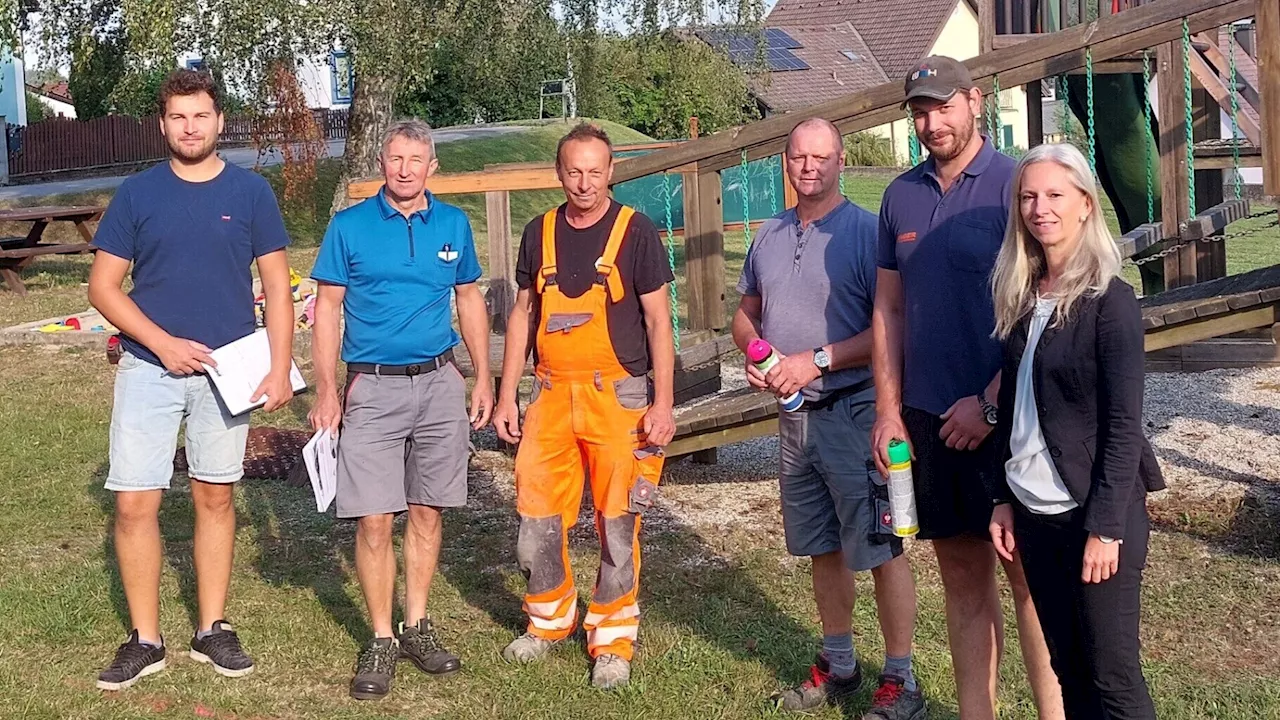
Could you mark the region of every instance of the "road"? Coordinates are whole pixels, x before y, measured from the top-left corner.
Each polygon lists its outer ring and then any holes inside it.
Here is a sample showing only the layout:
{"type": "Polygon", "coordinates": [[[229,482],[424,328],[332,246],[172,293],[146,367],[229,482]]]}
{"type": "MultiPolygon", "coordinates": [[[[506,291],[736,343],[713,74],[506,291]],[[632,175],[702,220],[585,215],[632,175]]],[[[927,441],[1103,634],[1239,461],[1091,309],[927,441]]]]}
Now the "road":
{"type": "MultiPolygon", "coordinates": [[[[64,180],[0,187],[0,201],[10,201],[25,198],[109,190],[118,187],[129,174],[124,175],[64,180]]],[[[461,140],[483,138],[527,130],[525,126],[479,126],[475,127],[445,128],[434,131],[433,136],[437,145],[461,140]]],[[[258,164],[258,152],[252,148],[230,148],[220,151],[220,155],[227,161],[242,167],[251,168],[258,164]]],[[[345,148],[345,142],[339,139],[327,142],[327,156],[332,157],[341,157],[345,148]]],[[[278,151],[272,150],[262,161],[261,165],[275,165],[283,161],[278,151]]]]}

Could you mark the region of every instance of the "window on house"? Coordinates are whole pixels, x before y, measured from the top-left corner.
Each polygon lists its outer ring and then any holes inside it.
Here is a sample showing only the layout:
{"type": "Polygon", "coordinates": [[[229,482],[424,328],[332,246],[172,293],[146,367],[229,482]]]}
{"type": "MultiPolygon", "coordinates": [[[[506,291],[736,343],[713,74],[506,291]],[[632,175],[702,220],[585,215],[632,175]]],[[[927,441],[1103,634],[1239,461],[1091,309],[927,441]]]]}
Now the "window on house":
{"type": "Polygon", "coordinates": [[[335,104],[352,102],[354,84],[354,67],[351,56],[346,51],[333,51],[330,57],[332,96],[332,100],[335,104]]]}
{"type": "Polygon", "coordinates": [[[999,105],[1002,110],[1009,110],[1015,108],[1015,89],[1004,89],[999,94],[999,105]]]}
{"type": "Polygon", "coordinates": [[[205,63],[203,58],[193,58],[187,60],[185,64],[186,69],[194,71],[199,71],[205,69],[205,63]]]}
{"type": "Polygon", "coordinates": [[[1002,126],[1003,146],[1005,148],[1010,148],[1014,147],[1014,129],[1012,125],[1007,124],[1002,126]]]}
{"type": "Polygon", "coordinates": [[[857,54],[850,50],[842,50],[841,53],[845,58],[852,62],[859,62],[862,58],[857,54]]]}

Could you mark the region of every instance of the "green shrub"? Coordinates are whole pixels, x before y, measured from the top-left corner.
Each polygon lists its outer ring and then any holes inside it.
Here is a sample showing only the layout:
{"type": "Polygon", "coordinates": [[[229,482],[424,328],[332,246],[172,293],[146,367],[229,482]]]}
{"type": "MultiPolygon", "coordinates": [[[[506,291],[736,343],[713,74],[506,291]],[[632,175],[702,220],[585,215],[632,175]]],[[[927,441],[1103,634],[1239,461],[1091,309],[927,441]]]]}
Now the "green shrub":
{"type": "Polygon", "coordinates": [[[846,166],[894,167],[898,165],[891,142],[888,138],[865,132],[861,132],[844,136],[846,166]]]}

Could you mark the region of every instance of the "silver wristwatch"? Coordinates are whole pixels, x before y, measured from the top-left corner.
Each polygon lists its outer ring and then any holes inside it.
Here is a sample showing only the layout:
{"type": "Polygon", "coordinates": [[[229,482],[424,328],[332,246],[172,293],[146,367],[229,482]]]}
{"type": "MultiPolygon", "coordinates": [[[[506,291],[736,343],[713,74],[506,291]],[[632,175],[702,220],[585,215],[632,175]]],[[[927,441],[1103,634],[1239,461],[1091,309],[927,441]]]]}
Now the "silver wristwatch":
{"type": "Polygon", "coordinates": [[[998,409],[988,401],[985,396],[985,390],[984,390],[976,396],[983,414],[984,420],[987,424],[994,427],[997,423],[998,417],[998,409]]]}
{"type": "Polygon", "coordinates": [[[830,354],[824,349],[820,347],[814,349],[813,362],[819,369],[824,376],[829,372],[831,360],[830,354]]]}

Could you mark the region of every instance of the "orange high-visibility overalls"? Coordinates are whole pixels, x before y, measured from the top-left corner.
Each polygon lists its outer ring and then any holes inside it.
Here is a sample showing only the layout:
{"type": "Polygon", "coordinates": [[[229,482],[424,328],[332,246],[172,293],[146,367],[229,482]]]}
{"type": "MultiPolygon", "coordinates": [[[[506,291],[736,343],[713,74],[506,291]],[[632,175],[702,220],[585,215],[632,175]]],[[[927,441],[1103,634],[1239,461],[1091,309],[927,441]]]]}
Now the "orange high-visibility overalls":
{"type": "Polygon", "coordinates": [[[584,622],[590,655],[615,654],[630,661],[638,628],[637,590],[640,559],[638,540],[641,513],[653,502],[663,463],[661,451],[646,442],[641,421],[652,399],[649,378],[632,376],[618,361],[610,338],[606,311],[608,303],[620,301],[625,291],[615,263],[634,210],[624,205],[618,215],[597,268],[597,279],[583,295],[574,299],[562,293],[556,281],[555,208],[543,217],[542,265],[534,286],[540,297],[540,315],[536,333],[537,362],[534,393],[526,413],[515,466],[517,506],[521,519],[517,548],[519,564],[529,583],[523,608],[529,617],[528,632],[548,640],[561,640],[573,632],[577,619],[577,595],[567,547],[567,530],[577,522],[584,487],[584,473],[589,474],[595,510],[595,522],[601,545],[601,563],[584,622]]]}

